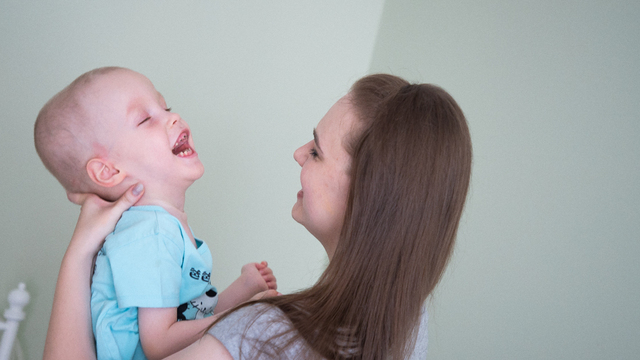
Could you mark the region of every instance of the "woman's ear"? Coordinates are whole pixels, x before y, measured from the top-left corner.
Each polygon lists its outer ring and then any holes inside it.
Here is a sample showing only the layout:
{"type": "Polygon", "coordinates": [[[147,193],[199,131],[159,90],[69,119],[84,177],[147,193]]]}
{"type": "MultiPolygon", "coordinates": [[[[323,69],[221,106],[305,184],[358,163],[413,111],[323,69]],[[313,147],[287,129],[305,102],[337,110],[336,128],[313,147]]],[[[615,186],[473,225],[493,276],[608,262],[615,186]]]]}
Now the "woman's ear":
{"type": "Polygon", "coordinates": [[[102,187],[112,187],[118,185],[125,179],[126,175],[115,167],[114,164],[104,159],[96,158],[89,160],[86,167],[88,175],[93,182],[102,187]]]}

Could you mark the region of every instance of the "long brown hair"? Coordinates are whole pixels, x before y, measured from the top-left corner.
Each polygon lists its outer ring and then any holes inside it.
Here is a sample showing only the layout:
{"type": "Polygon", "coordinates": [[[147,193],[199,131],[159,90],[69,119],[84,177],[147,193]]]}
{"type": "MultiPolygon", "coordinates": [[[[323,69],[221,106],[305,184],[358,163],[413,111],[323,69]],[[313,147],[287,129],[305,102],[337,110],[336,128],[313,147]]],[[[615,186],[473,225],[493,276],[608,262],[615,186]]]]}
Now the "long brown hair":
{"type": "MultiPolygon", "coordinates": [[[[293,325],[294,339],[304,339],[315,356],[330,359],[405,359],[412,351],[423,304],[440,279],[451,255],[470,180],[471,162],[471,140],[464,115],[452,97],[441,88],[427,84],[412,85],[395,76],[379,74],[365,77],[355,83],[348,96],[361,123],[344,144],[352,156],[350,174],[351,182],[345,218],[337,248],[328,267],[314,286],[299,293],[262,300],[281,309],[293,325]]],[[[272,351],[274,344],[264,344],[272,351]]]]}

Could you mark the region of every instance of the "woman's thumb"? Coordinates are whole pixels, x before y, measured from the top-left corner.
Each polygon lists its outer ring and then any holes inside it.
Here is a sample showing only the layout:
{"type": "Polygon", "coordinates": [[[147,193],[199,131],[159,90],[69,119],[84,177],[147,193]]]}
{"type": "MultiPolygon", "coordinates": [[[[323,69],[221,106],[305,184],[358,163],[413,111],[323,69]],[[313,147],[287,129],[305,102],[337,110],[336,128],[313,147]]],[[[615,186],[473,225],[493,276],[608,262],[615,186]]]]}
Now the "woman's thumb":
{"type": "Polygon", "coordinates": [[[123,211],[134,205],[142,196],[144,192],[144,187],[142,183],[138,183],[130,188],[124,193],[122,197],[117,200],[116,206],[124,208],[123,211]]]}

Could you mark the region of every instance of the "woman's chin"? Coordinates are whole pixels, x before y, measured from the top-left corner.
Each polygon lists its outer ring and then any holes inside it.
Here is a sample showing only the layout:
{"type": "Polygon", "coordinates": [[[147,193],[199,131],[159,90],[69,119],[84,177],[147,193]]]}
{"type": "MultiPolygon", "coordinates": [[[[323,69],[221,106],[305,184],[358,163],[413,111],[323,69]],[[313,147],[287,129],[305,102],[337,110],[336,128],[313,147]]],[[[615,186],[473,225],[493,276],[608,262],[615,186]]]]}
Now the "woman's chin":
{"type": "Polygon", "coordinates": [[[301,216],[300,212],[301,208],[297,202],[293,207],[291,212],[292,216],[293,219],[297,222],[301,224],[301,216]]]}

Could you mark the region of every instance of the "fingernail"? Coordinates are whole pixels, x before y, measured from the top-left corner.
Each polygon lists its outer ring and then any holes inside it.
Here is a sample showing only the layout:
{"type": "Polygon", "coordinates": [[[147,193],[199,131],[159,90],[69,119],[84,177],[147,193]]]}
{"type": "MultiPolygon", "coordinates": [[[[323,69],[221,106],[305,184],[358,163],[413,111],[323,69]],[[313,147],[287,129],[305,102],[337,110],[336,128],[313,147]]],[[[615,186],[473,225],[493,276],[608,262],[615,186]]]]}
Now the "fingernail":
{"type": "Polygon", "coordinates": [[[138,183],[133,189],[132,192],[134,196],[137,196],[143,191],[144,187],[142,183],[138,183]]]}

